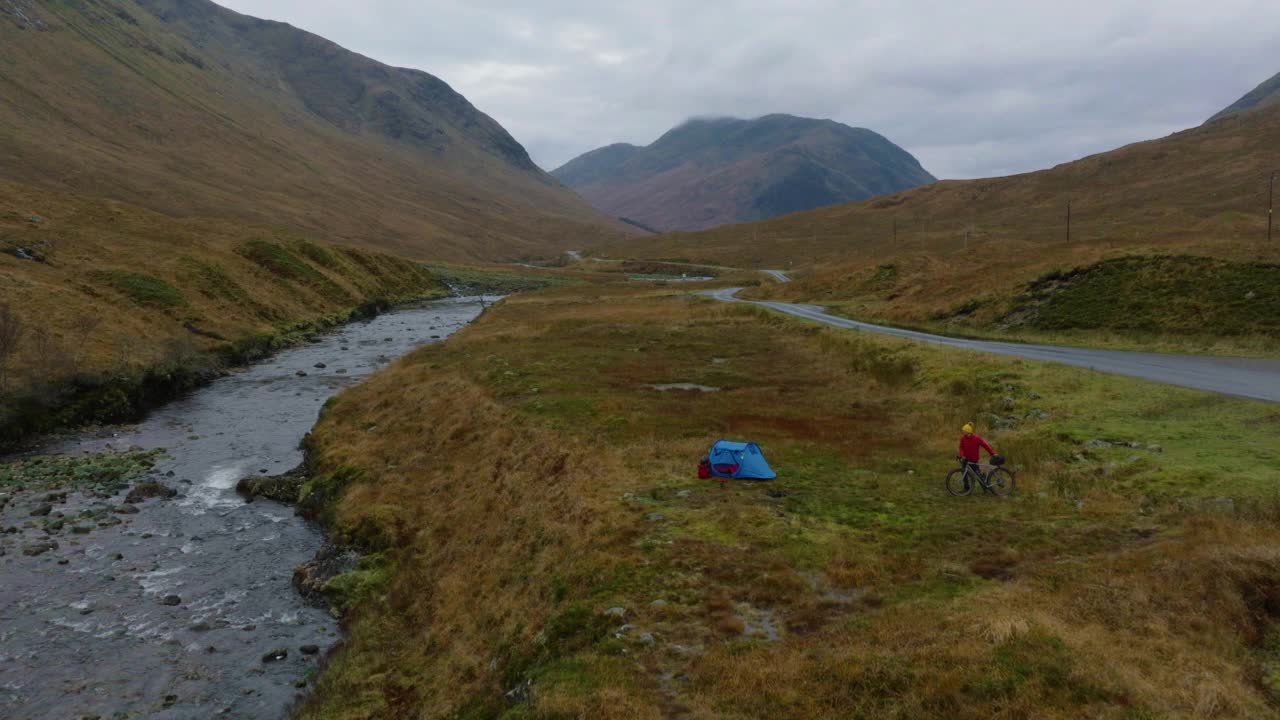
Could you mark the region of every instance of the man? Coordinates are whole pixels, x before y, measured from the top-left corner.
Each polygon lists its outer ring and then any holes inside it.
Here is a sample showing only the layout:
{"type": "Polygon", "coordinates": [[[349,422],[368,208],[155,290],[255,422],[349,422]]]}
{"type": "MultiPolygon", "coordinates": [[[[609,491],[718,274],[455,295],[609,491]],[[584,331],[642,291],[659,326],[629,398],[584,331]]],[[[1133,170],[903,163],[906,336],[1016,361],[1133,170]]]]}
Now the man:
{"type": "MultiPolygon", "coordinates": [[[[980,436],[975,433],[973,423],[966,423],[963,427],[959,447],[960,456],[964,465],[977,465],[981,459],[980,449],[985,449],[989,455],[996,455],[995,450],[980,436]]],[[[974,466],[974,472],[982,474],[978,468],[974,466]]]]}

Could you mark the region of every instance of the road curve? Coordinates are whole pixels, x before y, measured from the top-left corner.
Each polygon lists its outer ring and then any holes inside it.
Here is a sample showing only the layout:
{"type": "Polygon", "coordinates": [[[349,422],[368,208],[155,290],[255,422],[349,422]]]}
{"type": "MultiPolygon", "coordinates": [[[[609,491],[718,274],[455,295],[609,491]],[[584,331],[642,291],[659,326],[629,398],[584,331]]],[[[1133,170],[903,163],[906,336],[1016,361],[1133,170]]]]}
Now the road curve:
{"type": "Polygon", "coordinates": [[[922,341],[954,348],[1064,364],[1222,394],[1280,403],[1280,360],[1181,355],[1107,350],[963,339],[865,323],[828,314],[818,306],[767,301],[742,300],[736,297],[741,287],[704,291],[706,295],[721,301],[749,303],[805,319],[841,328],[871,332],[922,341]]]}

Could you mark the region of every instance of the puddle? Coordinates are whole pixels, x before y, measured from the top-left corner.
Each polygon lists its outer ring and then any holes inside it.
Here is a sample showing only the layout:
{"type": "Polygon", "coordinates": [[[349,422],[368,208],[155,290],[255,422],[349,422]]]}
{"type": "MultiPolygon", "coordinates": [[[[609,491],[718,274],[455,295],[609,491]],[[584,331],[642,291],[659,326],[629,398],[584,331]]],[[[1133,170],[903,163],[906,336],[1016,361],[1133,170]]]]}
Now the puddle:
{"type": "Polygon", "coordinates": [[[669,383],[667,384],[656,384],[646,385],[646,387],[662,392],[673,391],[688,391],[712,393],[719,392],[722,388],[691,383],[669,383]]]}

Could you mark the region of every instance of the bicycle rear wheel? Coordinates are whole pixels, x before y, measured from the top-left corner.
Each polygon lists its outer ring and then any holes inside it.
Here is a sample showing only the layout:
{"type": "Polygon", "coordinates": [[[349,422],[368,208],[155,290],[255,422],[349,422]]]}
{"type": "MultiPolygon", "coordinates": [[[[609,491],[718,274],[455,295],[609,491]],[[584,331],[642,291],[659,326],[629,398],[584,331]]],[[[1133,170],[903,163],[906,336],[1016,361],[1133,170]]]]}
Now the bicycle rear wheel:
{"type": "Polygon", "coordinates": [[[1014,476],[1010,471],[1002,467],[996,467],[988,474],[987,481],[988,489],[994,494],[1002,497],[1010,495],[1013,491],[1014,487],[1014,476]]]}
{"type": "Polygon", "coordinates": [[[961,467],[953,470],[947,475],[945,484],[949,493],[954,496],[968,496],[972,491],[972,484],[969,479],[967,474],[961,467]]]}

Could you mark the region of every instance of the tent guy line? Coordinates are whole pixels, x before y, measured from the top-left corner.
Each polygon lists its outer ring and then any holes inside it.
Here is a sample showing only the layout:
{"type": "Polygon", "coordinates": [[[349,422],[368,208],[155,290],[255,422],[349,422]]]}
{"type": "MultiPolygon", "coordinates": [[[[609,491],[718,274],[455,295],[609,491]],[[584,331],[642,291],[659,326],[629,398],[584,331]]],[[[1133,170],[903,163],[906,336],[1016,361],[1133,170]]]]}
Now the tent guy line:
{"type": "Polygon", "coordinates": [[[808,320],[836,327],[888,335],[961,349],[1063,364],[1221,394],[1280,403],[1280,360],[1148,353],[963,339],[867,323],[831,315],[818,306],[767,301],[742,300],[736,296],[743,288],[725,288],[705,291],[704,295],[721,301],[749,303],[808,320]]]}

